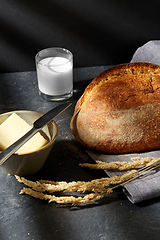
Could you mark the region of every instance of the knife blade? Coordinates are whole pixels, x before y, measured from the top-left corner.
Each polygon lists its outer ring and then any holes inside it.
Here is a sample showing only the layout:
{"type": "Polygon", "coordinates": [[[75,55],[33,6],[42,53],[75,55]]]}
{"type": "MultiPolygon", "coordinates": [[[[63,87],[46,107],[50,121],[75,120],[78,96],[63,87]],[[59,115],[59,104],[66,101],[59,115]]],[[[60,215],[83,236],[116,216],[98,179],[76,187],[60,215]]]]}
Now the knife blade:
{"type": "Polygon", "coordinates": [[[34,122],[33,125],[32,129],[29,131],[23,136],[18,140],[3,151],[0,154],[0,166],[7,161],[8,158],[14,153],[23,145],[32,137],[46,125],[54,118],[56,117],[68,108],[73,103],[67,102],[65,103],[60,105],[52,109],[46,113],[34,122]]]}

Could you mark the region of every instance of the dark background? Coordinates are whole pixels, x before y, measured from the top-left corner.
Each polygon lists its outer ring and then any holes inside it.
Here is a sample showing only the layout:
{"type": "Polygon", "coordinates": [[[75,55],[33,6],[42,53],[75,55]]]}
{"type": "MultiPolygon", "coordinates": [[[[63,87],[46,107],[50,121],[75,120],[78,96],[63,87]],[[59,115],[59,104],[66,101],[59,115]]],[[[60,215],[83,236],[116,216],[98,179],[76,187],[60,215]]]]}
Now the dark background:
{"type": "Polygon", "coordinates": [[[38,0],[0,0],[0,73],[23,71],[30,71],[35,70],[34,58],[36,53],[43,48],[52,47],[61,47],[68,48],[74,55],[74,67],[85,67],[92,66],[109,65],[129,62],[136,49],[140,46],[151,40],[156,40],[160,39],[160,0],[144,1],[136,0],[132,1],[124,0],[38,0]]]}

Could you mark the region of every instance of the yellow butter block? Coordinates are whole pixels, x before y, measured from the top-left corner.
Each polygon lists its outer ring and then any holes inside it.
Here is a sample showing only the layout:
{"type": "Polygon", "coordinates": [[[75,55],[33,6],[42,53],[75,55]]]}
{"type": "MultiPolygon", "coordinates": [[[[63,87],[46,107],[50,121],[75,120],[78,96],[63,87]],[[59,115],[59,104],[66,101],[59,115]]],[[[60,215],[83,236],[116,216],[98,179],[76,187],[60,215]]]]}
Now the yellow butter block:
{"type": "MultiPolygon", "coordinates": [[[[15,142],[29,131],[32,127],[25,121],[19,116],[15,113],[12,113],[0,126],[0,150],[2,150],[2,151],[8,147],[15,142]]],[[[20,154],[24,154],[29,153],[33,151],[35,151],[39,149],[47,143],[47,141],[40,133],[36,133],[33,137],[24,144],[16,153],[20,154]]]]}

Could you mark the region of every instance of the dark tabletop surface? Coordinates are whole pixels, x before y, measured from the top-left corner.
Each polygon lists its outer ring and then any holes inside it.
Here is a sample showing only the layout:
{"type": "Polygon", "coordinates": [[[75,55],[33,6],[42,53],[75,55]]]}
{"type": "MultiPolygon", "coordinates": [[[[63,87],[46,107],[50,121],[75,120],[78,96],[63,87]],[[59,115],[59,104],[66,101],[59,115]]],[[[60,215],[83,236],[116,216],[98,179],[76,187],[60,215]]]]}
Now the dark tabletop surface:
{"type": "MultiPolygon", "coordinates": [[[[146,239],[158,240],[160,237],[160,198],[149,200],[135,205],[130,202],[123,193],[121,189],[117,189],[114,193],[107,196],[96,203],[88,204],[84,204],[76,208],[70,204],[62,205],[36,199],[26,195],[18,195],[24,185],[16,181],[15,176],[9,176],[0,168],[0,240],[62,240],[136,240],[146,239]]],[[[71,98],[72,106],[55,119],[59,127],[59,135],[53,148],[43,168],[37,173],[26,178],[33,180],[46,179],[57,181],[90,180],[106,176],[102,170],[91,170],[78,167],[79,163],[86,162],[93,162],[86,153],[84,148],[75,140],[70,131],[69,124],[74,108],[76,102],[92,79],[109,66],[102,66],[100,67],[78,68],[74,70],[74,96],[71,98]]],[[[49,102],[42,99],[38,94],[36,72],[32,72],[23,72],[3,74],[0,75],[0,113],[16,110],[34,110],[44,113],[61,103],[49,102]]]]}

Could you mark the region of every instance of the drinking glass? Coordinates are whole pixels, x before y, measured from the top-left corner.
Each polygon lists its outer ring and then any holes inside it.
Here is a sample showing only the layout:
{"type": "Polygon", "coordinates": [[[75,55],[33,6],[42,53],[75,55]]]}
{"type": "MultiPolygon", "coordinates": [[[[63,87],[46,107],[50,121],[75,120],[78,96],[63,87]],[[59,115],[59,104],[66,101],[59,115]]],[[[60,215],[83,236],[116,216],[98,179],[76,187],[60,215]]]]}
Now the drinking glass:
{"type": "Polygon", "coordinates": [[[36,54],[35,58],[36,64],[37,75],[39,92],[43,99],[53,101],[60,101],[69,99],[73,94],[73,57],[72,53],[68,50],[63,48],[59,48],[53,47],[54,48],[49,48],[42,50],[36,54]]]}

